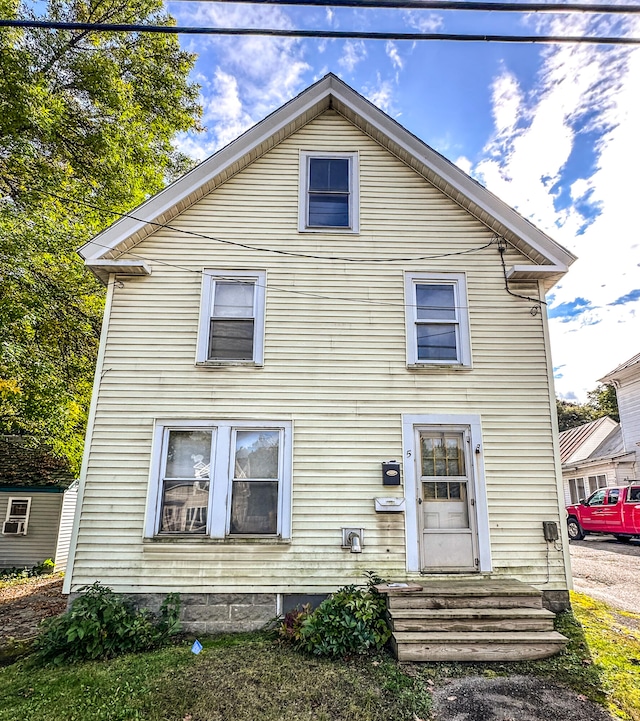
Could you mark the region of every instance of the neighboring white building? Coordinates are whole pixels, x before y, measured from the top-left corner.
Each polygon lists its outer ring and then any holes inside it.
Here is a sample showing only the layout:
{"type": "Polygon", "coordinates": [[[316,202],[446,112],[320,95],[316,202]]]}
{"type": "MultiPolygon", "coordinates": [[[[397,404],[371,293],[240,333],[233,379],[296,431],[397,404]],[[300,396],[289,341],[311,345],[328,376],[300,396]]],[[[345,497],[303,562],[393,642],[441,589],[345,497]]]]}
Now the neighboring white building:
{"type": "Polygon", "coordinates": [[[593,421],[560,433],[559,438],[565,501],[566,505],[575,504],[601,487],[623,485],[635,478],[636,469],[635,454],[624,449],[622,427],[607,415],[593,421]]]}
{"type": "Polygon", "coordinates": [[[624,446],[625,450],[631,453],[635,453],[636,459],[636,466],[634,479],[638,480],[640,472],[640,353],[639,353],[610,372],[600,379],[599,383],[614,384],[616,391],[624,446]]]}
{"type": "Polygon", "coordinates": [[[67,593],[98,581],[152,604],[169,591],[190,594],[188,622],[207,631],[256,627],[298,598],[326,594],[347,583],[362,583],[366,568],[393,580],[517,579],[538,589],[557,607],[568,604],[568,544],[554,543],[553,524],[563,526],[564,512],[546,308],[540,301],[575,257],[333,75],[328,75],[82,248],[86,263],[109,287],[88,431],[67,593]]]}
{"type": "Polygon", "coordinates": [[[640,459],[640,353],[619,366],[598,381],[604,384],[613,384],[616,389],[620,420],[620,424],[607,416],[560,433],[559,438],[565,501],[567,505],[574,504],[587,497],[600,487],[622,485],[639,479],[640,459]]]}

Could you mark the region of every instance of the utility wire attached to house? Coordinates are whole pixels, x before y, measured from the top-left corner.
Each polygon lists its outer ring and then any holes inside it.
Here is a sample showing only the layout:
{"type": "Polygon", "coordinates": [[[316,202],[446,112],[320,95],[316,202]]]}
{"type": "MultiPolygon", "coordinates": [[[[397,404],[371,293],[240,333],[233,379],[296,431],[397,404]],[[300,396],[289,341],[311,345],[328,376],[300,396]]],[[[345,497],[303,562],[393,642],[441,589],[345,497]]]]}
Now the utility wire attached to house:
{"type": "Polygon", "coordinates": [[[507,272],[504,257],[507,247],[507,243],[505,239],[501,237],[496,237],[495,240],[500,255],[504,278],[505,285],[505,289],[509,295],[530,301],[534,304],[530,311],[531,315],[534,316],[538,315],[541,309],[541,305],[547,305],[547,302],[541,299],[523,295],[512,292],[509,287],[507,272]]]}

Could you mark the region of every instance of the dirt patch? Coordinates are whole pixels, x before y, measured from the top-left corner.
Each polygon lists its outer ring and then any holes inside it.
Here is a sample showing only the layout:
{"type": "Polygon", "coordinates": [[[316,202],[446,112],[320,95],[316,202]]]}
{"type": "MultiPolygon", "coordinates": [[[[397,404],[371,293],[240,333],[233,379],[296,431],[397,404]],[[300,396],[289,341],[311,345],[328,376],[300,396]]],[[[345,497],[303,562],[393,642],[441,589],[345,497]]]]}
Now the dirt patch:
{"type": "Polygon", "coordinates": [[[583,696],[558,685],[537,678],[517,676],[507,678],[489,679],[481,677],[468,677],[453,682],[434,692],[434,721],[547,721],[551,719],[558,721],[612,721],[613,717],[606,711],[583,696]]]}
{"type": "Polygon", "coordinates": [[[42,620],[65,612],[67,603],[67,596],[62,594],[62,580],[61,576],[32,578],[21,584],[0,589],[0,646],[8,643],[10,639],[21,641],[32,638],[37,635],[38,627],[42,620]]]}

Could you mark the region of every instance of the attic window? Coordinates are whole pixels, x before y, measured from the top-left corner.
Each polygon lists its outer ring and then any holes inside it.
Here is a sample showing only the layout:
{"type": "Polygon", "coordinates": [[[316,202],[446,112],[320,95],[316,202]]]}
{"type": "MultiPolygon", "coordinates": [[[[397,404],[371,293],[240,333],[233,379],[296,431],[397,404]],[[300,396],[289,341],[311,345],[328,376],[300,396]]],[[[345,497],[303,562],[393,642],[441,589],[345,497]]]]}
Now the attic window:
{"type": "Polygon", "coordinates": [[[302,151],[300,160],[299,231],[325,231],[329,229],[333,232],[358,232],[359,228],[358,156],[357,152],[337,153],[302,151]]]}

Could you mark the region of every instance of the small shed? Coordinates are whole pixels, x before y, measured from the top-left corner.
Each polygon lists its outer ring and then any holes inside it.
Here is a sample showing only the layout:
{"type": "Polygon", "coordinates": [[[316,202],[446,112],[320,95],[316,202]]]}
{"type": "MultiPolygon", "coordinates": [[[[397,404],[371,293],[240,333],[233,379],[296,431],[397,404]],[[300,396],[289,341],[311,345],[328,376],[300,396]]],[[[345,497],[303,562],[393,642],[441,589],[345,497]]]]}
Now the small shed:
{"type": "Polygon", "coordinates": [[[32,439],[22,436],[0,436],[0,568],[26,568],[34,566],[49,558],[54,559],[56,571],[65,571],[77,496],[77,482],[64,461],[53,456],[50,451],[33,443],[32,439]]]}

